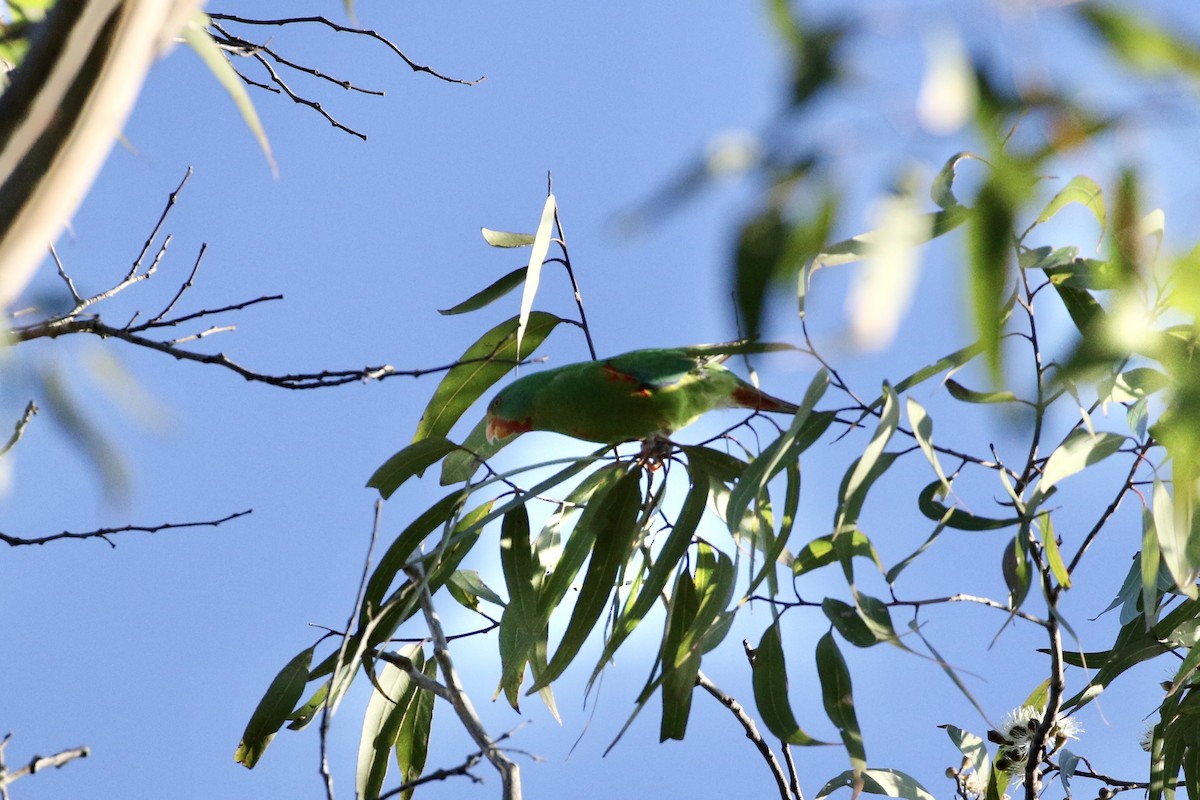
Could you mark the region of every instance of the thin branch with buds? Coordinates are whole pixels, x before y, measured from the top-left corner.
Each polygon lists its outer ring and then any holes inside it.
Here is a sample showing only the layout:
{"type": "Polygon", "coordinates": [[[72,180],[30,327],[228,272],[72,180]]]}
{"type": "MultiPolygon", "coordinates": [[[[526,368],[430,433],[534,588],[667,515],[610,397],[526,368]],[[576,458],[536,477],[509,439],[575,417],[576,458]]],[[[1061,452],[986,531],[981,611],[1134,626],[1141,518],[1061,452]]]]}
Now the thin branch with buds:
{"type": "Polygon", "coordinates": [[[252,513],[253,509],[246,509],[214,520],[179,523],[167,523],[151,526],[133,525],[105,528],[84,532],[75,532],[63,531],[59,533],[30,538],[14,536],[0,532],[0,542],[13,546],[43,545],[54,541],[70,539],[78,540],[93,539],[101,539],[115,549],[116,543],[109,538],[121,533],[139,532],[153,534],[164,531],[201,527],[216,527],[252,513]]]}

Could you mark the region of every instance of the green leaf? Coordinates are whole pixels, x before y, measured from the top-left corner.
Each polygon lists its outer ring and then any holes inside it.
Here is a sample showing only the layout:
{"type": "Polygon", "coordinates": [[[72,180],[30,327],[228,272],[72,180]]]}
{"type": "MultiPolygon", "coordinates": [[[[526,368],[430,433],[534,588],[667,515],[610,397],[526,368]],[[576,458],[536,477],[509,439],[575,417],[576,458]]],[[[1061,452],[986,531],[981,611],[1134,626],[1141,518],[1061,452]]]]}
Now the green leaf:
{"type": "MultiPolygon", "coordinates": [[[[1140,597],[1147,627],[1152,626],[1157,620],[1157,616],[1160,593],[1158,587],[1161,562],[1157,530],[1154,514],[1151,509],[1143,508],[1143,531],[1142,546],[1138,563],[1140,567],[1141,586],[1140,597]]],[[[1129,621],[1122,618],[1122,623],[1129,621]]]]}
{"type": "Polygon", "coordinates": [[[484,600],[497,606],[504,607],[506,602],[485,583],[477,570],[459,570],[454,571],[449,578],[446,585],[451,594],[464,606],[471,609],[478,609],[478,600],[484,600]]]}
{"type": "Polygon", "coordinates": [[[790,463],[794,462],[830,425],[834,417],[832,413],[810,416],[810,412],[823,395],[829,384],[828,374],[823,368],[814,377],[788,429],[772,443],[745,469],[731,493],[726,505],[726,519],[732,533],[736,532],[751,502],[764,491],[768,482],[790,463]]]}
{"type": "Polygon", "coordinates": [[[778,625],[778,621],[766,629],[754,654],[752,674],[753,690],[757,707],[765,725],[772,734],[785,743],[802,746],[828,744],[813,738],[803,731],[797,723],[787,698],[788,680],[778,625]]]}
{"type": "Polygon", "coordinates": [[[1103,322],[1106,314],[1102,306],[1086,289],[1078,288],[1061,283],[1053,283],[1054,288],[1058,294],[1078,331],[1086,336],[1095,332],[1103,322]]]}
{"type": "Polygon", "coordinates": [[[363,600],[363,608],[359,624],[365,626],[372,615],[379,612],[389,587],[421,543],[439,526],[445,523],[460,511],[467,497],[461,492],[454,492],[445,496],[410,523],[386,550],[369,578],[363,600]]]}
{"type": "Polygon", "coordinates": [[[978,516],[957,508],[952,509],[934,499],[937,494],[942,491],[941,481],[937,480],[927,485],[918,496],[918,508],[927,518],[955,529],[977,531],[1002,529],[1020,523],[1020,517],[1003,519],[978,516]]]}
{"type": "MultiPolygon", "coordinates": [[[[518,319],[514,317],[501,323],[486,333],[463,353],[459,364],[447,371],[426,408],[418,425],[414,441],[437,436],[445,436],[461,416],[478,398],[486,390],[513,369],[518,359],[516,342],[518,319]]],[[[528,324],[524,330],[527,357],[561,321],[557,316],[543,312],[534,312],[529,315],[528,324]]]]}
{"type": "Polygon", "coordinates": [[[984,392],[972,390],[952,379],[946,379],[944,383],[951,396],[960,401],[979,404],[1021,402],[1011,391],[996,391],[984,392]]]}
{"type": "Polygon", "coordinates": [[[670,739],[682,740],[685,734],[693,693],[701,660],[700,653],[686,644],[685,637],[695,620],[700,603],[691,575],[684,569],[680,569],[670,600],[662,650],[662,719],[660,729],[660,742],[670,739]]]}
{"type": "Polygon", "coordinates": [[[440,482],[443,486],[470,480],[485,460],[492,457],[511,442],[516,441],[513,436],[489,442],[486,435],[487,421],[486,415],[474,427],[460,446],[447,455],[442,462],[440,482]]]}
{"type": "Polygon", "coordinates": [[[978,193],[969,226],[968,237],[970,260],[969,281],[972,313],[992,378],[999,379],[1001,366],[1001,343],[1004,324],[1002,310],[1008,282],[1009,258],[1012,251],[1015,210],[1012,199],[1001,185],[999,176],[994,174],[978,193]]]}
{"type": "Polygon", "coordinates": [[[233,100],[247,126],[255,137],[274,176],[278,178],[278,168],[273,156],[265,131],[251,101],[243,81],[206,28],[212,23],[207,15],[197,9],[184,27],[183,39],[197,54],[233,100]]]}
{"type": "MultiPolygon", "coordinates": [[[[1050,489],[1063,480],[1117,452],[1126,441],[1126,437],[1115,433],[1101,432],[1094,435],[1084,428],[1073,430],[1052,453],[1043,467],[1042,476],[1037,488],[1037,494],[1042,497],[1046,496],[1050,489]]],[[[1032,499],[1030,505],[1034,505],[1032,499]]]]}
{"type": "MultiPolygon", "coordinates": [[[[412,694],[413,686],[407,672],[390,662],[386,662],[376,681],[377,687],[371,694],[364,716],[359,748],[356,776],[356,792],[358,797],[367,800],[375,800],[379,795],[388,770],[392,750],[412,694]]],[[[408,645],[397,653],[402,657],[412,660],[421,654],[420,645],[408,645]]]]}
{"type": "Polygon", "coordinates": [[[875,634],[860,616],[857,609],[853,606],[834,598],[825,598],[821,604],[822,610],[833,626],[846,640],[857,647],[863,648],[871,646],[878,642],[875,634]]]}
{"type": "MultiPolygon", "coordinates": [[[[841,505],[845,507],[856,503],[861,506],[867,490],[875,478],[868,479],[883,454],[884,449],[899,425],[899,400],[893,388],[885,382],[883,390],[885,401],[876,430],[862,455],[855,463],[840,491],[841,505]]],[[[841,529],[840,523],[834,530],[841,529]]],[[[852,518],[857,520],[857,514],[852,518]]]]}
{"type": "MultiPolygon", "coordinates": [[[[521,345],[527,331],[533,304],[540,281],[540,273],[549,248],[557,211],[555,196],[551,193],[547,196],[534,240],[527,269],[518,318],[515,353],[518,359],[521,355],[521,345]]],[[[531,349],[536,349],[536,343],[531,349]]]]}
{"type": "Polygon", "coordinates": [[[849,671],[831,632],[826,632],[818,642],[815,654],[825,710],[829,718],[840,731],[843,743],[847,749],[854,773],[860,776],[866,769],[867,763],[865,749],[854,706],[852,686],[849,671]]]}
{"type": "Polygon", "coordinates": [[[849,552],[854,556],[867,558],[878,564],[879,558],[869,538],[859,530],[856,529],[846,534],[842,534],[839,539],[849,539],[845,546],[840,544],[835,546],[833,533],[812,540],[797,554],[793,562],[793,575],[798,576],[837,562],[839,557],[839,549],[849,552]]]}
{"type": "Polygon", "coordinates": [[[1174,580],[1176,589],[1194,600],[1197,595],[1196,585],[1197,569],[1190,543],[1192,532],[1190,528],[1180,524],[1175,503],[1163,482],[1156,476],[1154,480],[1152,498],[1153,519],[1161,560],[1174,580]]]}
{"type": "Polygon", "coordinates": [[[532,234],[517,233],[494,230],[481,226],[481,234],[489,246],[500,248],[519,248],[533,245],[536,237],[532,234]]]}
{"type": "Polygon", "coordinates": [[[689,471],[692,485],[663,545],[645,577],[636,598],[621,614],[613,625],[611,633],[589,681],[589,685],[597,678],[604,665],[610,662],[619,647],[640,623],[658,600],[672,572],[685,555],[698,525],[704,514],[709,495],[710,481],[706,473],[690,462],[689,471]]]}
{"type": "Polygon", "coordinates": [[[438,313],[444,315],[455,315],[465,313],[483,308],[506,295],[524,282],[528,267],[520,267],[500,278],[484,289],[458,304],[448,309],[439,309],[438,313]]]}
{"type": "Polygon", "coordinates": [[[1061,587],[1068,590],[1071,586],[1070,575],[1062,559],[1049,512],[1042,512],[1039,516],[1039,526],[1042,536],[1042,541],[1048,564],[1053,574],[1061,587]]]}
{"type": "Polygon", "coordinates": [[[1195,78],[1200,77],[1200,50],[1190,41],[1150,22],[1144,12],[1123,9],[1110,5],[1088,5],[1080,7],[1077,12],[1078,16],[1104,37],[1117,56],[1135,69],[1154,75],[1166,75],[1181,73],[1195,78]]]}
{"type": "Polygon", "coordinates": [[[315,647],[310,647],[300,652],[283,667],[273,680],[250,718],[235,754],[235,761],[248,768],[253,768],[258,762],[274,737],[301,698],[309,677],[309,669],[315,647]]]}
{"type": "Polygon", "coordinates": [[[542,576],[536,565],[531,547],[528,512],[525,506],[517,506],[505,514],[500,537],[500,560],[510,601],[502,614],[498,638],[502,672],[497,694],[502,690],[512,708],[519,712],[519,690],[527,666],[535,651],[540,645],[545,659],[546,637],[546,622],[538,611],[538,593],[542,576]]]}
{"type": "Polygon", "coordinates": [[[863,792],[908,800],[935,800],[934,796],[925,789],[916,779],[898,770],[881,768],[863,770],[860,774],[853,770],[844,772],[829,781],[819,791],[813,800],[822,800],[838,788],[855,786],[857,780],[861,780],[863,792]]]}
{"type": "Polygon", "coordinates": [[[945,724],[937,726],[945,730],[955,745],[969,762],[972,769],[981,777],[988,775],[990,768],[990,759],[985,742],[979,736],[951,725],[945,724]]]}
{"type": "Polygon", "coordinates": [[[1090,211],[1100,226],[1100,234],[1099,241],[1102,241],[1106,228],[1106,212],[1102,189],[1093,179],[1083,175],[1077,175],[1068,182],[1066,186],[1055,195],[1037,218],[1036,224],[1045,223],[1067,206],[1074,203],[1080,204],[1090,211]]]}
{"type": "Polygon", "coordinates": [[[908,417],[915,437],[923,453],[933,468],[941,483],[943,491],[947,493],[951,492],[951,486],[941,466],[932,442],[933,426],[932,420],[925,410],[915,399],[908,397],[906,400],[908,417]]]}
{"type": "MultiPolygon", "coordinates": [[[[401,782],[409,782],[421,776],[426,763],[434,709],[435,694],[414,688],[396,739],[395,751],[401,782]]],[[[426,677],[437,680],[437,659],[428,659],[421,668],[426,677]]],[[[410,800],[416,787],[407,790],[400,795],[401,800],[410,800]]]]}
{"type": "Polygon", "coordinates": [[[964,151],[955,154],[945,163],[931,185],[930,196],[934,203],[944,210],[950,210],[961,208],[961,204],[954,195],[952,189],[959,162],[979,158],[971,152],[964,151]]]}
{"type": "Polygon", "coordinates": [[[456,445],[441,436],[431,436],[416,441],[393,455],[375,471],[367,483],[368,487],[377,489],[385,501],[406,481],[411,477],[422,474],[428,467],[456,449],[456,445]]]}
{"type": "Polygon", "coordinates": [[[543,674],[537,678],[531,692],[547,686],[561,674],[575,657],[606,607],[619,571],[627,559],[634,540],[639,530],[638,519],[641,508],[641,469],[636,467],[627,470],[595,506],[589,506],[576,527],[573,537],[583,536],[592,540],[592,554],[571,616],[558,647],[543,674]]]}

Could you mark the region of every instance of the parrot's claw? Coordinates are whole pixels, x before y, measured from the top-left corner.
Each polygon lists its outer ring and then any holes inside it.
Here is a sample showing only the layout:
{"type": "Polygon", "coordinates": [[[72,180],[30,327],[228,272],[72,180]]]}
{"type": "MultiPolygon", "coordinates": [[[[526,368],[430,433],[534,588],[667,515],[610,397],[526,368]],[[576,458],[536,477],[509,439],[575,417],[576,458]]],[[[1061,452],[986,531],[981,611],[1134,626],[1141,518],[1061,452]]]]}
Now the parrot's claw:
{"type": "Polygon", "coordinates": [[[655,434],[643,440],[637,463],[651,471],[656,471],[661,465],[674,452],[674,445],[669,438],[661,434],[655,434]]]}

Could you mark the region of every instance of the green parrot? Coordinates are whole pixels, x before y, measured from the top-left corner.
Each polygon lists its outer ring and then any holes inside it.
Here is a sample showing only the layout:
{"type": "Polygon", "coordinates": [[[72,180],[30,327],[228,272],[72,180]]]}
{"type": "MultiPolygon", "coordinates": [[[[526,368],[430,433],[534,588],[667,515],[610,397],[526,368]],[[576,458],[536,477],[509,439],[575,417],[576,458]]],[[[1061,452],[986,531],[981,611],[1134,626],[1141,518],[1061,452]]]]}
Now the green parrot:
{"type": "Polygon", "coordinates": [[[584,440],[607,444],[666,438],[712,409],[735,408],[795,414],[798,406],[765,394],[720,364],[728,355],[697,355],[705,348],[643,349],[604,359],[572,364],[531,374],[514,381],[497,394],[488,405],[486,431],[490,443],[531,430],[553,431],[584,440]]]}

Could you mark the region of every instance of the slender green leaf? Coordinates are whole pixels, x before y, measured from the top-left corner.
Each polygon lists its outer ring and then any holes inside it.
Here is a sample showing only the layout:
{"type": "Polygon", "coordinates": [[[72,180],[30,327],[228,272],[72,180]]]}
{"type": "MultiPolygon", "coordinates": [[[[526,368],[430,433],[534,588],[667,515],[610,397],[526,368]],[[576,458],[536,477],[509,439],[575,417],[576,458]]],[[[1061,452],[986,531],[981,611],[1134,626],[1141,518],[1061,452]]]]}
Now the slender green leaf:
{"type": "Polygon", "coordinates": [[[249,720],[235,754],[235,761],[248,768],[253,768],[258,762],[268,746],[300,700],[309,678],[309,669],[315,648],[311,647],[302,651],[290,660],[274,678],[249,720]]]}
{"type": "Polygon", "coordinates": [[[500,248],[514,248],[525,247],[533,245],[536,237],[532,234],[517,233],[494,230],[481,226],[481,234],[489,246],[500,248]]]}
{"type": "MultiPolygon", "coordinates": [[[[515,352],[518,358],[522,355],[522,342],[527,333],[532,307],[540,281],[541,270],[551,241],[557,208],[555,197],[551,192],[547,196],[536,232],[526,273],[517,326],[515,352]]],[[[531,350],[537,347],[535,343],[531,350]]]]}
{"type": "Polygon", "coordinates": [[[460,569],[452,572],[445,586],[459,603],[473,610],[478,610],[479,600],[484,600],[502,608],[506,603],[495,591],[488,587],[477,570],[464,570],[460,569]]]}
{"type": "Polygon", "coordinates": [[[439,309],[438,313],[444,315],[455,315],[469,312],[483,308],[506,295],[524,282],[527,271],[527,267],[521,267],[510,272],[475,294],[455,306],[445,309],[439,309]]]}
{"type": "Polygon", "coordinates": [[[368,487],[377,489],[386,501],[406,481],[411,477],[422,474],[428,467],[456,449],[454,444],[442,436],[431,436],[416,441],[393,455],[373,473],[367,483],[368,487]]]}
{"type": "Polygon", "coordinates": [[[868,793],[909,800],[935,800],[934,796],[929,792],[914,778],[897,770],[884,768],[864,769],[860,774],[852,770],[846,771],[826,783],[818,792],[814,800],[822,800],[839,788],[848,787],[854,788],[857,781],[861,781],[861,791],[868,793]]]}
{"type": "MultiPolygon", "coordinates": [[[[834,543],[834,536],[830,534],[812,540],[797,554],[793,562],[793,575],[798,576],[838,561],[838,547],[834,543]]],[[[838,538],[849,538],[847,549],[856,556],[871,559],[876,565],[880,563],[878,555],[868,537],[860,531],[856,529],[838,538]]]]}
{"type": "Polygon", "coordinates": [[[943,490],[948,494],[951,490],[950,484],[945,475],[933,446],[933,423],[931,418],[925,410],[914,398],[906,397],[907,414],[918,444],[941,482],[943,490]]]}
{"type": "Polygon", "coordinates": [[[1083,429],[1076,429],[1069,434],[1059,446],[1051,454],[1043,468],[1041,480],[1038,485],[1038,493],[1043,497],[1059,482],[1106,458],[1119,450],[1126,441],[1126,437],[1115,433],[1102,432],[1094,435],[1083,429]]]}
{"type": "Polygon", "coordinates": [[[1008,281],[1015,213],[1013,198],[1004,187],[998,174],[994,174],[979,191],[970,221],[968,235],[970,262],[969,280],[972,313],[992,378],[997,381],[1000,377],[1003,322],[1002,307],[1008,281]]]}
{"type": "Polygon", "coordinates": [[[1080,204],[1090,211],[1100,226],[1099,241],[1103,240],[1107,222],[1105,204],[1101,188],[1095,181],[1084,175],[1077,175],[1068,182],[1066,186],[1057,193],[1038,216],[1036,222],[1040,224],[1046,222],[1067,206],[1074,203],[1080,204]]]}
{"type": "Polygon", "coordinates": [[[856,461],[842,487],[840,494],[842,508],[857,502],[860,507],[870,483],[867,478],[875,468],[886,446],[899,425],[899,398],[889,384],[885,383],[883,390],[885,400],[877,428],[861,457],[856,461]]]}
{"type": "Polygon", "coordinates": [[[1019,517],[1004,519],[983,517],[958,509],[951,509],[933,498],[942,490],[940,479],[927,485],[918,496],[918,507],[927,518],[955,529],[977,531],[994,530],[1012,526],[1020,522],[1019,517]]]}
{"type": "Polygon", "coordinates": [[[508,437],[489,442],[486,435],[487,421],[485,416],[474,427],[463,442],[461,446],[445,456],[442,462],[440,482],[443,486],[470,480],[485,460],[490,458],[510,443],[515,441],[515,437],[508,437]]]}
{"type": "Polygon", "coordinates": [[[782,741],[801,746],[827,744],[811,737],[798,725],[787,697],[788,681],[783,649],[777,621],[765,630],[754,655],[752,677],[753,688],[756,704],[763,721],[770,732],[782,741]]]}
{"type": "Polygon", "coordinates": [[[700,603],[692,578],[686,569],[680,569],[669,604],[662,651],[662,717],[660,729],[660,742],[670,739],[682,740],[685,734],[693,693],[701,660],[700,653],[685,642],[687,632],[693,625],[700,603]]]}
{"type": "Polygon", "coordinates": [[[604,665],[610,661],[617,650],[656,603],[671,574],[686,553],[699,522],[705,513],[710,487],[708,475],[693,464],[688,464],[692,484],[678,515],[654,562],[647,573],[635,599],[617,619],[599,660],[589,681],[589,685],[596,679],[604,665]]]}
{"type": "MultiPolygon", "coordinates": [[[[359,748],[356,776],[356,795],[365,800],[375,800],[379,795],[388,770],[392,751],[408,704],[411,700],[412,684],[408,672],[387,661],[375,682],[377,687],[369,699],[364,716],[359,748]]],[[[409,645],[399,650],[398,655],[411,660],[421,652],[419,645],[409,645]]]]}
{"type": "MultiPolygon", "coordinates": [[[[431,692],[414,688],[410,701],[403,716],[401,727],[396,739],[395,751],[401,782],[408,782],[420,777],[424,770],[427,757],[436,697],[431,692]]],[[[422,671],[429,679],[437,680],[437,660],[431,658],[421,666],[422,671]]],[[[400,796],[401,800],[411,800],[416,787],[403,791],[400,796]]]]}
{"type": "Polygon", "coordinates": [[[502,614],[498,637],[502,671],[497,693],[503,691],[510,705],[519,712],[519,690],[526,668],[537,646],[546,647],[546,623],[538,611],[538,591],[542,577],[537,568],[531,548],[528,512],[525,506],[517,506],[505,514],[500,537],[500,560],[510,601],[502,614]]]}
{"type": "Polygon", "coordinates": [[[930,197],[942,210],[950,210],[961,208],[961,204],[955,196],[952,190],[958,165],[962,161],[980,158],[971,152],[964,151],[955,154],[949,158],[931,184],[930,197]]]}
{"type": "MultiPolygon", "coordinates": [[[[513,369],[518,360],[516,341],[518,318],[514,317],[496,326],[481,337],[464,352],[456,366],[448,370],[435,391],[418,424],[414,441],[435,436],[445,436],[461,416],[478,398],[486,390],[513,369]]],[[[523,330],[525,347],[523,355],[529,356],[561,321],[557,316],[543,312],[532,312],[523,330]]]]}
{"type": "MultiPolygon", "coordinates": [[[[1143,528],[1142,547],[1138,562],[1140,566],[1141,586],[1140,597],[1147,627],[1154,625],[1157,620],[1158,606],[1160,594],[1158,587],[1161,562],[1155,515],[1151,509],[1143,508],[1143,528]]],[[[1122,618],[1122,623],[1129,621],[1122,618]]]]}
{"type": "Polygon", "coordinates": [[[735,533],[751,502],[761,494],[770,480],[789,464],[795,461],[831,424],[834,414],[809,415],[829,384],[828,373],[822,368],[813,379],[788,429],[765,449],[745,470],[730,494],[726,507],[726,519],[731,531],[735,533]]]}
{"type": "Polygon", "coordinates": [[[363,602],[363,610],[360,616],[360,624],[365,626],[373,614],[377,613],[382,605],[388,589],[419,546],[437,527],[445,523],[460,510],[466,498],[462,492],[454,492],[445,496],[410,523],[385,551],[368,580],[363,602]]]}
{"type": "Polygon", "coordinates": [[[944,383],[951,396],[958,400],[965,402],[979,404],[1021,402],[1012,391],[989,391],[985,392],[972,390],[952,379],[946,379],[944,383]]]}
{"type": "Polygon", "coordinates": [[[822,697],[827,716],[840,731],[843,743],[847,749],[854,773],[860,776],[866,769],[867,763],[865,749],[854,706],[852,686],[848,668],[831,633],[827,632],[821,637],[816,647],[816,662],[822,690],[822,697]]]}
{"type": "Polygon", "coordinates": [[[556,651],[542,675],[538,677],[530,692],[548,685],[562,673],[574,658],[604,611],[619,571],[628,558],[632,544],[639,529],[638,518],[641,507],[640,467],[627,470],[595,507],[593,514],[591,505],[580,519],[573,536],[586,536],[593,541],[591,557],[572,614],[556,651]]]}
{"type": "Polygon", "coordinates": [[[1071,586],[1071,578],[1062,558],[1049,512],[1042,512],[1039,516],[1039,526],[1042,536],[1042,541],[1048,564],[1053,574],[1061,587],[1068,590],[1071,586]]]}

